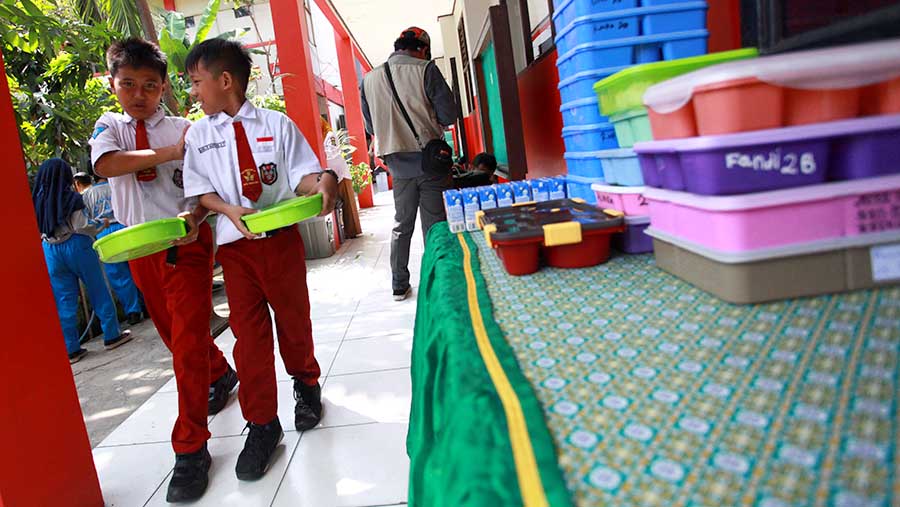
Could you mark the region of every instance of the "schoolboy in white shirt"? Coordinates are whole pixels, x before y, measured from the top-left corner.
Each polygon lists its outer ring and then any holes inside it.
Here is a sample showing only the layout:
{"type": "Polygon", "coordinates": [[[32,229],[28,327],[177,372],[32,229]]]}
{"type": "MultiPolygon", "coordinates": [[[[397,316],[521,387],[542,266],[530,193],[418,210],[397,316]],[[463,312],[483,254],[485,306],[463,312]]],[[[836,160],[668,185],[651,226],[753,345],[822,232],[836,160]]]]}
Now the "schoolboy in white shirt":
{"type": "Polygon", "coordinates": [[[295,426],[299,432],[317,426],[322,414],[319,366],[314,355],[303,242],[295,225],[260,236],[251,235],[240,217],[297,195],[323,194],[323,215],[333,212],[339,177],[332,171],[323,171],[320,162],[294,123],[283,113],[254,107],[245,97],[251,69],[250,53],[237,42],[214,38],[197,45],[187,56],[186,66],[192,82],[192,93],[208,116],[195,123],[186,135],[185,178],[186,195],[199,197],[202,205],[220,214],[217,225],[218,260],[223,267],[230,310],[230,323],[237,340],[234,355],[240,381],[239,401],[250,432],[236,464],[236,476],[242,480],[257,480],[266,472],[271,456],[284,434],[277,413],[277,395],[274,362],[274,339],[269,307],[273,309],[281,355],[287,371],[294,378],[295,426]]]}
{"type": "Polygon", "coordinates": [[[189,236],[175,243],[176,252],[163,252],[128,262],[135,282],[142,292],[151,318],[172,356],[178,392],[179,412],[172,434],[176,463],[167,494],[169,502],[194,500],[202,496],[207,486],[210,458],[206,443],[210,436],[207,426],[208,415],[221,411],[237,383],[237,376],[211,337],[209,323],[212,307],[211,293],[213,262],[212,230],[204,221],[208,213],[195,197],[186,197],[183,188],[182,161],[184,150],[184,132],[191,125],[187,119],[167,116],[159,105],[167,82],[167,63],[165,55],[154,45],[136,37],[112,44],[107,53],[111,85],[124,110],[124,114],[106,113],[97,121],[90,141],[95,172],[109,180],[115,217],[120,224],[132,226],[163,218],[184,217],[190,228],[189,236]]]}

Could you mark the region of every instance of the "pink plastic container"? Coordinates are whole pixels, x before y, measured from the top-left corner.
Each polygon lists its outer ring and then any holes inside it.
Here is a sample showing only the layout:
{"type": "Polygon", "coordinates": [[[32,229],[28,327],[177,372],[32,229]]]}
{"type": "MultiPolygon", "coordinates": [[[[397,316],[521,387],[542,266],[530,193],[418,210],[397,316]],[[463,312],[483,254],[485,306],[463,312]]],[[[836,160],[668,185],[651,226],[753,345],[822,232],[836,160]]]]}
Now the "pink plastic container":
{"type": "Polygon", "coordinates": [[[719,251],[735,253],[900,229],[900,175],[881,177],[736,196],[706,196],[652,188],[647,188],[644,195],[650,205],[650,214],[653,228],[680,239],[719,251]]]}
{"type": "Polygon", "coordinates": [[[630,187],[626,186],[618,186],[599,184],[595,183],[590,186],[597,197],[598,207],[612,209],[623,212],[627,216],[645,216],[649,214],[649,203],[644,199],[643,194],[645,187],[641,186],[630,187]]]}
{"type": "Polygon", "coordinates": [[[643,96],[655,140],[724,134],[808,124],[897,112],[900,104],[900,41],[896,39],[874,43],[845,46],[782,54],[721,64],[686,74],[650,87],[643,96]]]}

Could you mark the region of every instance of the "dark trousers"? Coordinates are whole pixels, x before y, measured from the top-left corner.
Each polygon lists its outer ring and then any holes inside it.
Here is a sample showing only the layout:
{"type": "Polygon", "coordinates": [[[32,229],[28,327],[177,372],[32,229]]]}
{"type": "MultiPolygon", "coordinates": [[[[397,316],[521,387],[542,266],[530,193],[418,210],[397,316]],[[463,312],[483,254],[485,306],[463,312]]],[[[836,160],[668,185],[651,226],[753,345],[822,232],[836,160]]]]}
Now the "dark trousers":
{"type": "Polygon", "coordinates": [[[442,177],[422,176],[414,178],[394,178],[393,194],[395,205],[395,220],[391,244],[392,285],[394,290],[406,289],[410,284],[410,274],[408,267],[411,238],[414,231],[417,212],[421,214],[421,224],[424,238],[434,224],[446,220],[442,191],[452,188],[452,178],[448,175],[442,177]]]}

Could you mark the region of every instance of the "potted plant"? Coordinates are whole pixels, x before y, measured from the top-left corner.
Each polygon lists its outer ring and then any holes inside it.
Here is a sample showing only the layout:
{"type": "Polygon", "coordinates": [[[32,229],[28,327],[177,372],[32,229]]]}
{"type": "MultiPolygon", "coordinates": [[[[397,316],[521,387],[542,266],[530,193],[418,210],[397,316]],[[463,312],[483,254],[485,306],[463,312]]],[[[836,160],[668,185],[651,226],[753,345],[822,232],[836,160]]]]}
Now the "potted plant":
{"type": "Polygon", "coordinates": [[[361,208],[368,208],[374,205],[371,192],[364,192],[370,184],[370,168],[367,163],[363,162],[358,164],[352,164],[349,166],[351,177],[352,186],[354,191],[357,195],[361,208]]]}

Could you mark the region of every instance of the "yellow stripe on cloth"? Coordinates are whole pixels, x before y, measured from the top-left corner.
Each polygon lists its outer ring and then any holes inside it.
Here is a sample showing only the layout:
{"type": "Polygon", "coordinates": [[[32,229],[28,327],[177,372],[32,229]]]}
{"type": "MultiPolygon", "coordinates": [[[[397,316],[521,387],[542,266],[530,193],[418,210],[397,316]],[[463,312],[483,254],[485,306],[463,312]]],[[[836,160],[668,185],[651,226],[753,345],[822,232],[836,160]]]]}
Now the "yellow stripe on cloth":
{"type": "Polygon", "coordinates": [[[467,284],[468,304],[477,344],[481,355],[495,388],[498,393],[505,412],[513,455],[522,499],[525,507],[545,507],[549,505],[543,486],[520,402],[490,342],[484,323],[479,304],[477,290],[471,264],[472,254],[462,233],[457,235],[464,254],[464,268],[467,284]]]}

